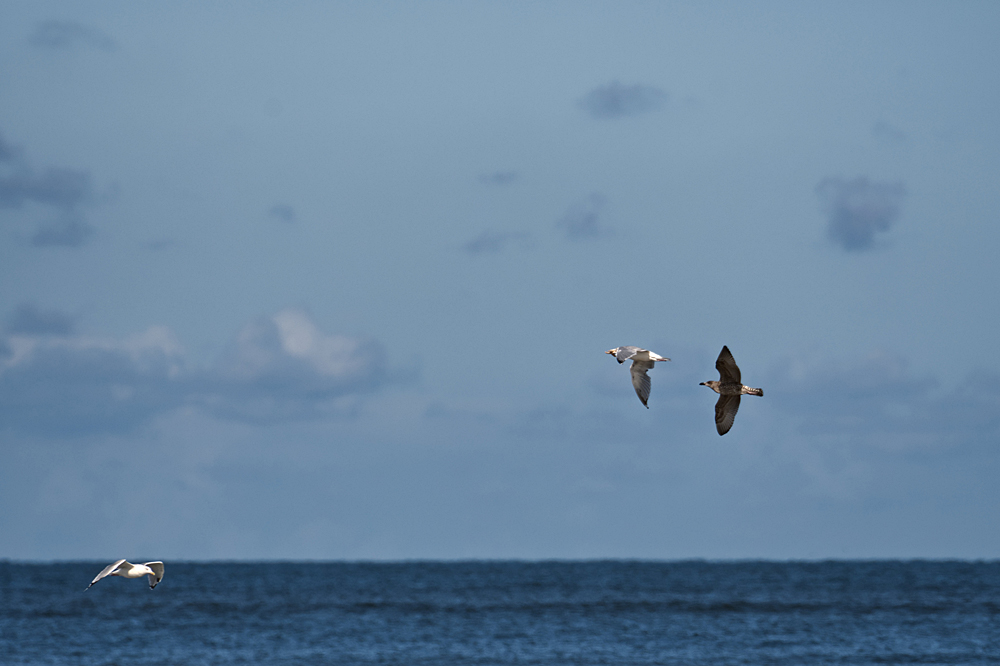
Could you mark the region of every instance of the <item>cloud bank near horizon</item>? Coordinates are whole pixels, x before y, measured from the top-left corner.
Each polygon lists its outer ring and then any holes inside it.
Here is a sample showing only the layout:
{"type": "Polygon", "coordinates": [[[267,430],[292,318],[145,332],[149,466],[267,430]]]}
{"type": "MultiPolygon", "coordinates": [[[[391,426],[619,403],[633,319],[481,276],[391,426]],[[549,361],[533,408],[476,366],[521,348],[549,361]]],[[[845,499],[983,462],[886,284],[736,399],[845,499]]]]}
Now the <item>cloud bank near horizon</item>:
{"type": "Polygon", "coordinates": [[[57,311],[43,311],[31,304],[22,304],[8,320],[6,331],[0,338],[0,415],[7,429],[66,437],[91,434],[125,432],[183,405],[195,406],[218,418],[257,423],[271,423],[334,416],[350,411],[352,401],[385,385],[389,380],[382,347],[374,341],[323,333],[305,311],[292,308],[246,323],[221,359],[208,369],[192,368],[184,349],[169,328],[154,325],[135,335],[113,340],[75,334],[73,317],[57,311]]]}

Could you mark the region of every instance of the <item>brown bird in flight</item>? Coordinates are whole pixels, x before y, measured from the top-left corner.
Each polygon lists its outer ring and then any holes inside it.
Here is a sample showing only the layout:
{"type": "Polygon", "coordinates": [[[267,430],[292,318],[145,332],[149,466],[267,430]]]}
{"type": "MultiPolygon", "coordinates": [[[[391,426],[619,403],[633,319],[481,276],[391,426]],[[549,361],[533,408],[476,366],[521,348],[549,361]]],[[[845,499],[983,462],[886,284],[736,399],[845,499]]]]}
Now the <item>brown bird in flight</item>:
{"type": "Polygon", "coordinates": [[[718,432],[720,436],[725,434],[731,429],[740,404],[741,395],[745,394],[763,396],[763,390],[759,388],[753,388],[742,384],[740,370],[727,346],[724,346],[717,359],[716,367],[720,374],[720,381],[710,380],[699,384],[707,386],[720,395],[715,408],[715,419],[718,432]]]}

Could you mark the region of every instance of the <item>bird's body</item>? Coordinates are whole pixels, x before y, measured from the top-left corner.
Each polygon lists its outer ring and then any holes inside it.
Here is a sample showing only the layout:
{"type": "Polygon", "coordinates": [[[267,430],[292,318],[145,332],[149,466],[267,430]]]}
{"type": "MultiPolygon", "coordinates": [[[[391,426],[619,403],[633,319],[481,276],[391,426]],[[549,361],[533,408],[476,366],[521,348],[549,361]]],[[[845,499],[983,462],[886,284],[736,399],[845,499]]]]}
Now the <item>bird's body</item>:
{"type": "Polygon", "coordinates": [[[88,587],[88,589],[100,580],[108,576],[119,576],[125,578],[140,578],[143,576],[148,576],[150,589],[155,588],[158,583],[162,580],[164,573],[164,567],[163,562],[158,561],[150,562],[143,564],[133,564],[121,559],[109,565],[96,576],[88,587]]]}
{"type": "Polygon", "coordinates": [[[757,388],[753,388],[737,383],[728,382],[724,383],[720,381],[710,380],[702,383],[721,395],[728,396],[737,396],[747,394],[762,396],[763,394],[762,389],[757,388]]]}
{"type": "Polygon", "coordinates": [[[644,406],[648,409],[647,401],[651,388],[651,381],[647,373],[658,361],[670,361],[670,359],[645,349],[634,346],[623,346],[608,351],[605,353],[613,355],[620,365],[627,360],[632,360],[630,371],[633,385],[637,395],[644,406]]]}
{"type": "Polygon", "coordinates": [[[728,347],[724,346],[716,362],[716,367],[720,374],[720,380],[709,380],[700,384],[708,387],[720,395],[719,399],[716,404],[715,415],[717,430],[720,436],[725,434],[731,429],[740,404],[740,396],[745,395],[763,396],[763,389],[743,385],[741,379],[741,373],[728,347]]]}

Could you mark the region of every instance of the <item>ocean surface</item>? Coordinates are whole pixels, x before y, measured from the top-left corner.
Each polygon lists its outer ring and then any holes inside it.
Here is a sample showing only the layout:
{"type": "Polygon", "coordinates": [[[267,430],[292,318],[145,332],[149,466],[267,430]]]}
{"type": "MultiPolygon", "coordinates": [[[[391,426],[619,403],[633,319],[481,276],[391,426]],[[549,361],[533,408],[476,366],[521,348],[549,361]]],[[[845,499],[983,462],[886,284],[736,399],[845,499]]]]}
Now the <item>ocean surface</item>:
{"type": "Polygon", "coordinates": [[[923,561],[735,562],[557,561],[548,562],[242,563],[167,562],[163,582],[151,592],[145,580],[106,578],[86,592],[85,587],[107,562],[32,564],[0,562],[0,664],[144,665],[149,664],[377,664],[438,665],[465,664],[681,665],[768,664],[1000,664],[1000,562],[923,561]]]}

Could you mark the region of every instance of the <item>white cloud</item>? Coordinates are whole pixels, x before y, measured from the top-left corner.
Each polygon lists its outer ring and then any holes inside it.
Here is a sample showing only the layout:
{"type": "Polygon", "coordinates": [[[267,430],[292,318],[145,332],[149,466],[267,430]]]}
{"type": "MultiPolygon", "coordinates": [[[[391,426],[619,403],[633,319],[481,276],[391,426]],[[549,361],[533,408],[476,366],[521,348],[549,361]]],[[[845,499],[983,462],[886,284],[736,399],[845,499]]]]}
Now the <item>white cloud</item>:
{"type": "Polygon", "coordinates": [[[128,430],[155,414],[176,407],[183,399],[184,373],[183,351],[170,331],[162,327],[152,327],[140,334],[119,340],[74,336],[55,337],[42,334],[11,334],[2,341],[9,352],[0,359],[0,414],[7,428],[75,435],[91,432],[128,430]]]}
{"type": "Polygon", "coordinates": [[[202,403],[214,413],[231,418],[252,421],[282,420],[314,417],[342,412],[352,406],[351,398],[375,389],[386,380],[382,349],[375,342],[322,333],[308,314],[298,309],[286,309],[270,317],[261,318],[244,326],[227,354],[202,386],[207,389],[201,396],[202,403]]]}
{"type": "Polygon", "coordinates": [[[387,380],[381,348],[373,342],[323,333],[305,311],[289,309],[245,325],[220,363],[206,369],[193,369],[187,363],[185,351],[169,329],[156,325],[134,336],[115,339],[66,334],[54,336],[47,331],[11,333],[0,338],[0,416],[8,429],[69,435],[130,430],[155,416],[185,405],[196,405],[219,417],[256,422],[312,418],[341,413],[350,408],[358,396],[376,389],[387,380]]]}

